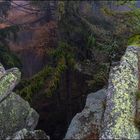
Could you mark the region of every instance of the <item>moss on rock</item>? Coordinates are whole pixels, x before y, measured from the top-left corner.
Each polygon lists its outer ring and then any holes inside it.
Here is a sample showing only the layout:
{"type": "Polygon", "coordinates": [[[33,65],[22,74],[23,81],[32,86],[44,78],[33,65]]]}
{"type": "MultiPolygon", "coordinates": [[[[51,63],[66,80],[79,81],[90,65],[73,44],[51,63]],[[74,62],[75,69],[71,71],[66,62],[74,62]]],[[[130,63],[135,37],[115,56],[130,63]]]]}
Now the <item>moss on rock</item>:
{"type": "Polygon", "coordinates": [[[140,35],[134,35],[128,39],[128,45],[131,46],[136,46],[140,47],[140,35]]]}

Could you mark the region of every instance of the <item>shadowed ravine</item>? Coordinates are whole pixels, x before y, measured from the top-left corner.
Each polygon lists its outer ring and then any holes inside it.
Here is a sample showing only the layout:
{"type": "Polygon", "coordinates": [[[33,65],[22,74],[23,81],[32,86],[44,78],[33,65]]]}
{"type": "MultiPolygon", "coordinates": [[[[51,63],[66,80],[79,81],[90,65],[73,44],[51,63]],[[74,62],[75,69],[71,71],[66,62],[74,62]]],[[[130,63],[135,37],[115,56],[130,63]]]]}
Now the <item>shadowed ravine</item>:
{"type": "Polygon", "coordinates": [[[140,139],[140,46],[140,8],[139,1],[88,1],[58,1],[46,0],[42,1],[38,0],[1,0],[0,3],[0,139],[4,139],[8,140],[13,139],[30,139],[63,140],[89,140],[98,139],[102,140],[115,139],[140,139]]]}

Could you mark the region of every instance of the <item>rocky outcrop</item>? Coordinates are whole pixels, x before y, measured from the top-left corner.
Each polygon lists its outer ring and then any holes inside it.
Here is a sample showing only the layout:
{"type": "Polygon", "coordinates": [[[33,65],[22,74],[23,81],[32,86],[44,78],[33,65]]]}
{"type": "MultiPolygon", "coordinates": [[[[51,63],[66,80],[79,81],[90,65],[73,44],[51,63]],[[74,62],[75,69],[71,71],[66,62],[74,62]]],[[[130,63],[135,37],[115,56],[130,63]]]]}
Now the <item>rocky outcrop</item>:
{"type": "Polygon", "coordinates": [[[19,73],[18,69],[14,68],[9,70],[6,72],[2,65],[0,63],[0,102],[2,102],[11,92],[18,82],[20,78],[20,71],[19,73]]]}
{"type": "MultiPolygon", "coordinates": [[[[0,63],[0,139],[4,139],[9,136],[11,136],[17,132],[23,129],[26,129],[28,133],[29,133],[34,130],[38,122],[39,116],[37,112],[33,109],[30,106],[28,102],[27,102],[18,95],[12,91],[19,81],[20,79],[21,74],[19,70],[17,68],[13,68],[9,70],[6,71],[0,63]]],[[[36,131],[35,132],[36,134],[36,131]]]]}
{"type": "MultiPolygon", "coordinates": [[[[99,139],[107,139],[105,140],[112,139],[140,139],[140,133],[138,129],[134,123],[137,110],[136,94],[139,88],[139,69],[138,64],[140,63],[139,60],[140,48],[138,47],[132,46],[128,46],[128,47],[118,66],[113,67],[110,73],[109,81],[108,86],[106,92],[97,92],[93,94],[93,98],[90,99],[90,105],[92,106],[85,107],[83,111],[79,114],[76,115],[73,119],[70,125],[66,134],[66,139],[90,139],[88,138],[94,139],[94,135],[97,131],[97,135],[99,135],[99,139]],[[98,101],[100,100],[96,100],[96,96],[99,96],[104,104],[104,108],[101,108],[101,102],[98,101]],[[102,127],[97,127],[97,129],[94,129],[94,126],[97,124],[102,127]],[[89,137],[87,136],[92,135],[89,137]],[[106,102],[105,100],[106,97],[106,102]],[[91,111],[94,110],[93,112],[91,111]],[[85,118],[87,119],[82,119],[85,118]],[[88,124],[87,122],[88,119],[88,124]],[[95,122],[97,121],[98,123],[95,122]]],[[[88,102],[89,97],[88,95],[87,100],[88,102]]]]}
{"type": "Polygon", "coordinates": [[[136,128],[134,124],[134,120],[136,112],[136,93],[138,90],[139,76],[138,61],[138,53],[140,53],[140,48],[138,47],[129,46],[126,51],[125,55],[122,58],[119,66],[113,68],[110,74],[109,84],[107,94],[107,99],[106,110],[104,116],[103,130],[102,130],[100,138],[103,139],[124,139],[122,138],[129,139],[139,139],[139,132],[137,128],[136,128]]]}
{"type": "Polygon", "coordinates": [[[94,137],[92,138],[97,139],[99,134],[99,132],[101,128],[101,123],[103,118],[104,107],[106,95],[106,91],[107,90],[103,89],[101,90],[100,90],[95,93],[93,93],[89,94],[87,98],[85,107],[81,113],[79,113],[75,116],[71,122],[71,123],[66,134],[65,139],[77,139],[75,140],[81,139],[89,139],[90,137],[94,137]]]}
{"type": "Polygon", "coordinates": [[[21,130],[21,129],[25,128],[29,130],[34,130],[38,121],[39,116],[38,115],[36,111],[31,108],[30,107],[28,103],[28,102],[25,101],[19,96],[14,93],[12,93],[1,103],[0,104],[0,130],[3,130],[1,131],[0,132],[0,136],[1,138],[5,138],[6,136],[11,135],[17,131],[21,130]]]}
{"type": "Polygon", "coordinates": [[[14,134],[12,135],[14,136],[8,137],[7,136],[6,140],[20,140],[27,139],[25,140],[29,139],[27,140],[31,139],[30,140],[38,139],[43,140],[41,139],[49,140],[50,139],[49,136],[46,135],[44,131],[40,130],[28,131],[27,129],[23,129],[19,131],[14,134]]]}

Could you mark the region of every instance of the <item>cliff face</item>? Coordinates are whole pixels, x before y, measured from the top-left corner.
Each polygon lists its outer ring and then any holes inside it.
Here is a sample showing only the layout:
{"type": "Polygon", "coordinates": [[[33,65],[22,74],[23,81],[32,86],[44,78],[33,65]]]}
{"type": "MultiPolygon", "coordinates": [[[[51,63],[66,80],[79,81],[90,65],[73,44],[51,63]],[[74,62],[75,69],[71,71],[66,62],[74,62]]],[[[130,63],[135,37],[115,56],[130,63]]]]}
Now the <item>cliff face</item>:
{"type": "Polygon", "coordinates": [[[122,139],[120,138],[135,139],[139,139],[139,133],[137,128],[135,127],[134,122],[135,115],[136,111],[136,94],[138,90],[139,77],[138,72],[138,54],[140,53],[140,49],[137,47],[129,46],[126,51],[125,55],[123,56],[119,66],[113,68],[110,74],[109,84],[107,94],[107,99],[106,110],[104,116],[103,129],[101,133],[101,139],[113,139],[117,138],[122,139]]]}
{"type": "Polygon", "coordinates": [[[33,109],[30,107],[29,103],[24,100],[18,95],[17,94],[12,92],[13,88],[16,86],[20,79],[20,76],[21,74],[17,68],[13,68],[9,70],[6,71],[2,65],[0,63],[0,139],[16,139],[33,138],[37,138],[39,134],[41,134],[40,137],[48,139],[47,138],[46,134],[42,131],[34,131],[35,128],[38,122],[39,116],[37,112],[33,109]]]}
{"type": "MultiPolygon", "coordinates": [[[[139,60],[140,48],[138,47],[132,46],[128,46],[128,47],[118,66],[116,66],[111,70],[110,75],[108,87],[105,92],[101,92],[91,93],[93,94],[93,98],[91,98],[90,103],[92,110],[85,106],[84,110],[80,113],[75,116],[81,116],[79,117],[74,117],[66,134],[65,140],[66,139],[86,139],[90,138],[111,139],[139,139],[140,137],[140,133],[134,123],[135,119],[136,112],[138,112],[138,108],[136,100],[136,94],[139,89],[138,90],[139,80],[139,67],[138,69],[139,60]],[[96,98],[97,94],[100,97],[104,95],[104,97],[100,103],[100,105],[99,104],[98,100],[96,98]],[[89,125],[86,125],[85,119],[80,119],[86,116],[86,120],[88,120],[89,125]],[[100,110],[100,116],[102,116],[102,118],[98,116],[97,117],[97,112],[99,112],[100,110]],[[96,105],[99,107],[102,104],[102,109],[96,108],[96,105]],[[88,114],[86,114],[88,113],[84,113],[88,111],[93,112],[88,114]],[[89,126],[93,126],[90,128],[89,130],[89,126]],[[91,104],[95,104],[95,105],[92,106],[91,104]],[[79,123],[74,123],[74,122],[78,122],[79,123]],[[92,134],[97,134],[95,135],[92,134]]],[[[86,104],[89,104],[88,96],[86,104]]]]}

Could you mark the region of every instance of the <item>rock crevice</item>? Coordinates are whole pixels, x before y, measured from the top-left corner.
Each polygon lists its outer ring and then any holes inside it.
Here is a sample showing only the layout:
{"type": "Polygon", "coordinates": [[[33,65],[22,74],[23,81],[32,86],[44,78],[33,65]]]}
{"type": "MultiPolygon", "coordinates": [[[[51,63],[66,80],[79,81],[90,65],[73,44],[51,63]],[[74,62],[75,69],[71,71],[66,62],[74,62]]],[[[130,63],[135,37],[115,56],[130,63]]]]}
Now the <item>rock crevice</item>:
{"type": "Polygon", "coordinates": [[[93,97],[93,98],[90,99],[89,96],[88,95],[86,104],[89,102],[88,100],[89,98],[90,100],[90,103],[88,108],[85,106],[84,110],[80,113],[77,114],[73,119],[70,125],[66,134],[65,139],[87,139],[91,138],[102,139],[140,139],[140,133],[138,129],[134,123],[137,110],[136,101],[136,94],[139,88],[139,70],[138,66],[139,60],[140,48],[136,46],[128,46],[125,53],[122,58],[119,64],[111,69],[109,78],[108,87],[104,91],[106,92],[101,92],[97,91],[96,93],[92,93],[93,97]],[[96,99],[97,94],[99,97],[103,96],[102,100],[102,104],[103,104],[102,108],[97,108],[96,105],[98,106],[102,105],[96,99]],[[89,120],[87,126],[85,122],[85,121],[80,119],[80,118],[85,117],[86,114],[86,119],[89,120]],[[92,116],[90,113],[88,114],[84,112],[88,112],[89,108],[92,113],[92,116]],[[97,127],[97,129],[95,129],[95,124],[97,124],[102,127],[97,127]],[[97,134],[96,137],[92,134],[97,134]],[[97,110],[92,112],[91,110],[97,110]],[[98,117],[102,115],[104,117],[98,117]],[[96,116],[98,111],[98,116],[96,116]]]}
{"type": "Polygon", "coordinates": [[[131,139],[139,139],[139,132],[137,128],[135,126],[134,121],[136,110],[136,93],[138,90],[139,77],[138,72],[138,54],[140,50],[138,47],[130,46],[129,46],[126,51],[126,52],[122,58],[119,66],[113,68],[111,72],[110,73],[109,83],[107,91],[107,99],[106,108],[104,116],[103,129],[102,129],[100,138],[103,139],[124,139],[122,138],[131,139]]]}

